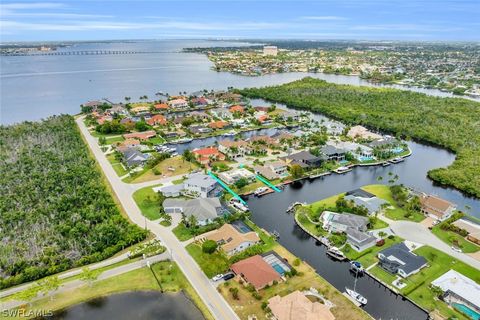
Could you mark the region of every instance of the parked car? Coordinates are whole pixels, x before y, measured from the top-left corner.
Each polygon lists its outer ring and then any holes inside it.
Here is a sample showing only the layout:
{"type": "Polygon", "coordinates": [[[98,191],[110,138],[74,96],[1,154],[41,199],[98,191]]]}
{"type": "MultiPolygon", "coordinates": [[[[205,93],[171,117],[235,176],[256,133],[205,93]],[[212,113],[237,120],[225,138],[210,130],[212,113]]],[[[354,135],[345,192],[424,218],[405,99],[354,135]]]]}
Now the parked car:
{"type": "Polygon", "coordinates": [[[226,281],[231,279],[234,278],[234,274],[230,273],[227,274],[226,273],[223,277],[223,281],[224,280],[226,281]]]}
{"type": "Polygon", "coordinates": [[[451,249],[457,252],[462,253],[462,250],[460,248],[453,246],[452,245],[451,249]]]}
{"type": "Polygon", "coordinates": [[[211,279],[214,281],[218,281],[222,279],[223,277],[224,279],[224,275],[222,274],[218,274],[216,275],[211,279]]]}

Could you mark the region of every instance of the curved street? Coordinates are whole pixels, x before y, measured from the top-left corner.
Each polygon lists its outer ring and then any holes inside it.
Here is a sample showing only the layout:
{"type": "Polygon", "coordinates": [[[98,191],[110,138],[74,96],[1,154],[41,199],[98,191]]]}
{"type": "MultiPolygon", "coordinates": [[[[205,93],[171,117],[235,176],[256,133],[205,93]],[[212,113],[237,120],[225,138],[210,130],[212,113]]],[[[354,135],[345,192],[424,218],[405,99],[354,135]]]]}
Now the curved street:
{"type": "Polygon", "coordinates": [[[480,270],[480,262],[467,254],[455,251],[448,245],[435,236],[427,227],[420,223],[408,221],[394,221],[382,215],[378,217],[389,224],[390,228],[395,234],[404,239],[413,242],[425,245],[428,245],[449,255],[475,268],[480,270]]]}
{"type": "Polygon", "coordinates": [[[103,171],[116,195],[132,222],[143,228],[147,228],[159,238],[168,249],[173,259],[179,266],[211,313],[215,319],[239,319],[238,317],[229,305],[216,289],[186,250],[184,246],[169,229],[147,219],[142,215],[140,210],[132,197],[133,192],[142,187],[166,182],[177,179],[179,177],[171,177],[163,179],[135,185],[130,185],[123,182],[117,175],[98,145],[97,139],[91,136],[83,121],[83,116],[76,119],[77,124],[89,147],[103,171]]]}

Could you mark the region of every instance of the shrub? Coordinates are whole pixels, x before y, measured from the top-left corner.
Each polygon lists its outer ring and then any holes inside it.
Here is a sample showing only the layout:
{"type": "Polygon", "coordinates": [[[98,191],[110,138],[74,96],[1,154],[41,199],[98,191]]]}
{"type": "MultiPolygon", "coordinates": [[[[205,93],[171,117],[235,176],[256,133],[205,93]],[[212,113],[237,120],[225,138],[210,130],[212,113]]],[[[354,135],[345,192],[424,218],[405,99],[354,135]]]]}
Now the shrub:
{"type": "Polygon", "coordinates": [[[293,266],[297,266],[298,267],[299,266],[301,261],[299,260],[301,259],[297,258],[293,261],[293,266]]]}
{"type": "Polygon", "coordinates": [[[216,251],[216,250],[218,246],[216,242],[212,240],[206,240],[202,245],[202,251],[205,253],[211,254],[216,251]]]}

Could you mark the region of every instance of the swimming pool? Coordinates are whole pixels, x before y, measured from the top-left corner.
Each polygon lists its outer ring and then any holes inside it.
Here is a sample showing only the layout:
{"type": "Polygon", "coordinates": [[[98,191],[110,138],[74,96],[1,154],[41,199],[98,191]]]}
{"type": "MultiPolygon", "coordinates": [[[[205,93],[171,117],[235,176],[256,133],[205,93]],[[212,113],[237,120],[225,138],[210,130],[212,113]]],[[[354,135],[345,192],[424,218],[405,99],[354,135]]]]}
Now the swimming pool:
{"type": "Polygon", "coordinates": [[[281,275],[283,275],[285,272],[285,270],[278,264],[273,264],[272,267],[281,275]]]}
{"type": "Polygon", "coordinates": [[[242,221],[238,220],[237,220],[230,223],[241,233],[247,233],[253,230],[242,221]]]}
{"type": "Polygon", "coordinates": [[[452,303],[452,306],[459,311],[466,315],[473,320],[480,320],[480,313],[477,312],[466,306],[462,304],[456,303],[452,303]]]}
{"type": "Polygon", "coordinates": [[[375,159],[371,156],[362,156],[358,157],[358,160],[361,161],[361,162],[374,160],[375,159]]]}
{"type": "Polygon", "coordinates": [[[396,148],[390,150],[394,153],[398,153],[396,154],[403,152],[404,150],[404,149],[400,147],[396,147],[396,148]]]}

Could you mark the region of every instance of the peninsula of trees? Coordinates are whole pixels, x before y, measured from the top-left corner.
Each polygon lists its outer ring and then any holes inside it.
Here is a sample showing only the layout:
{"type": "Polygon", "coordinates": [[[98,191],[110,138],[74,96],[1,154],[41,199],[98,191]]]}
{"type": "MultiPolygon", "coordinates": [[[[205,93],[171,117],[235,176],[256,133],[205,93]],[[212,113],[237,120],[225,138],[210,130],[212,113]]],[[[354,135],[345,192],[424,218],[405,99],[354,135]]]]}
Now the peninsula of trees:
{"type": "Polygon", "coordinates": [[[419,93],[387,88],[375,88],[333,84],[320,80],[307,77],[301,80],[278,86],[244,89],[239,92],[250,98],[261,98],[274,102],[284,103],[290,107],[321,113],[351,125],[360,124],[376,129],[434,144],[448,149],[456,153],[457,157],[453,164],[446,168],[440,168],[429,171],[428,176],[435,181],[443,185],[457,188],[467,194],[480,198],[480,103],[460,98],[446,98],[434,97],[419,93]]]}
{"type": "Polygon", "coordinates": [[[0,239],[0,289],[24,282],[37,279],[72,268],[104,259],[124,248],[145,238],[147,232],[128,222],[120,213],[101,176],[71,116],[61,115],[39,122],[26,122],[10,126],[0,126],[0,239]]]}

